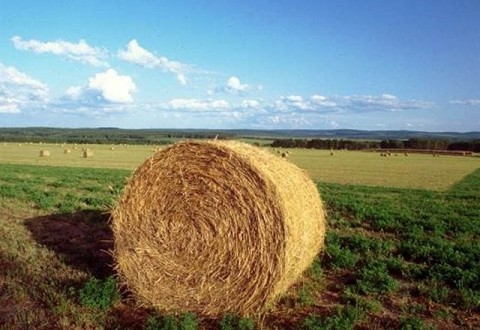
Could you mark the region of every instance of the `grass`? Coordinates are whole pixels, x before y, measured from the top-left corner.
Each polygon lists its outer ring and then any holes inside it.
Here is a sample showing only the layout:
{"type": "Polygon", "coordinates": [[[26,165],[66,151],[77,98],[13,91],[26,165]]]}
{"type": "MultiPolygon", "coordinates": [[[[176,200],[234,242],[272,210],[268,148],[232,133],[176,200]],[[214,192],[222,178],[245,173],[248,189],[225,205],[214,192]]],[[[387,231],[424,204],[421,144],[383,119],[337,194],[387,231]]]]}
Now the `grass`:
{"type": "Polygon", "coordinates": [[[68,213],[81,210],[107,210],[120,192],[131,171],[97,169],[93,170],[85,168],[72,169],[65,167],[46,167],[26,165],[0,164],[0,198],[14,199],[32,204],[36,208],[57,213],[68,213]]]}
{"type": "MultiPolygon", "coordinates": [[[[440,328],[480,328],[480,175],[480,169],[475,170],[461,180],[452,182],[447,190],[420,189],[343,184],[322,181],[318,187],[327,208],[329,229],[326,239],[325,252],[318,256],[299,284],[291,288],[275,307],[260,319],[226,315],[218,319],[200,319],[191,314],[163,315],[142,307],[122,288],[117,288],[111,257],[106,251],[112,248],[112,235],[108,225],[108,210],[112,206],[131,172],[127,170],[0,164],[0,328],[106,328],[159,329],[234,328],[251,329],[260,325],[267,329],[328,329],[385,328],[421,329],[440,328]]],[[[444,162],[456,161],[462,167],[467,158],[453,158],[444,162]]],[[[387,160],[377,157],[379,161],[397,161],[394,157],[387,160]]],[[[344,152],[350,157],[364,154],[344,152]]],[[[425,164],[439,160],[431,158],[425,164]]],[[[351,173],[351,181],[357,178],[351,173]]]]}
{"type": "MultiPolygon", "coordinates": [[[[320,182],[374,186],[425,189],[440,191],[448,190],[454,184],[476,169],[480,167],[480,159],[476,157],[446,156],[435,158],[430,155],[416,154],[410,154],[407,158],[402,154],[385,158],[374,152],[335,151],[335,156],[330,156],[330,150],[291,149],[289,161],[308,171],[313,180],[320,182]]],[[[131,170],[135,168],[153,153],[153,146],[129,145],[114,145],[115,150],[111,152],[110,145],[72,145],[36,144],[23,144],[9,143],[5,145],[0,144],[1,163],[98,168],[110,168],[131,170]],[[94,153],[94,157],[86,159],[81,157],[81,148],[90,148],[94,153]],[[39,157],[40,149],[48,149],[51,153],[51,157],[39,157]],[[71,154],[63,154],[66,148],[73,150],[71,154]]],[[[271,152],[277,154],[273,149],[265,148],[271,152]]],[[[251,142],[255,139],[245,141],[251,142]]]]}

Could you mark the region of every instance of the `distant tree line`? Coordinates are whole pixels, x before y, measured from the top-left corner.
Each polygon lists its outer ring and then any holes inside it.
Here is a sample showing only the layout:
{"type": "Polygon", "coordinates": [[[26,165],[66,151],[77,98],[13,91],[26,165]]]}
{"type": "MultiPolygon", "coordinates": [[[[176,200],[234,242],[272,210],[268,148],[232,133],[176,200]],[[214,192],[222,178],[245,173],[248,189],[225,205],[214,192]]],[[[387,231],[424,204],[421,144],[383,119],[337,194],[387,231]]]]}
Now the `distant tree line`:
{"type": "Polygon", "coordinates": [[[337,150],[342,149],[354,150],[385,149],[391,150],[398,149],[423,150],[440,151],[463,151],[480,152],[480,140],[464,141],[455,141],[435,139],[426,139],[413,138],[406,140],[387,140],[377,141],[355,140],[331,139],[275,139],[270,146],[277,148],[298,148],[321,149],[333,149],[337,150]]]}
{"type": "Polygon", "coordinates": [[[138,144],[161,145],[169,144],[180,139],[230,139],[234,136],[224,132],[209,131],[183,130],[132,130],[109,128],[83,129],[45,128],[0,128],[0,142],[15,142],[22,143],[26,142],[65,143],[94,144],[138,144]]]}
{"type": "Polygon", "coordinates": [[[275,148],[297,148],[320,149],[337,149],[335,150],[344,149],[355,150],[376,149],[380,148],[380,141],[347,140],[341,139],[276,139],[272,142],[271,146],[275,148]]]}

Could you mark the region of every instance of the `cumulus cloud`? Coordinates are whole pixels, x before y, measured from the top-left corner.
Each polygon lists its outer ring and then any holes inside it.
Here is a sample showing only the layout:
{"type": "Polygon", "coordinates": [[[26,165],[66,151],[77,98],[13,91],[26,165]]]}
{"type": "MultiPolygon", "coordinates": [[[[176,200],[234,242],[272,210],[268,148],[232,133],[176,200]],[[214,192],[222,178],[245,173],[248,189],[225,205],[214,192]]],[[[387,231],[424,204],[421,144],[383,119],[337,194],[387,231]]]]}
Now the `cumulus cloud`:
{"type": "Polygon", "coordinates": [[[152,69],[157,68],[167,72],[173,73],[177,75],[177,79],[181,85],[185,85],[187,82],[185,75],[189,70],[188,65],[175,61],[170,60],[166,57],[156,55],[144,48],[140,46],[136,39],[132,39],[127,45],[125,49],[117,51],[117,57],[125,61],[139,65],[143,67],[152,69]]]}
{"type": "Polygon", "coordinates": [[[113,103],[117,104],[130,103],[134,101],[132,94],[136,91],[136,86],[131,77],[127,75],[120,75],[113,69],[109,69],[104,72],[98,73],[89,79],[87,84],[83,86],[73,86],[67,89],[66,94],[66,98],[84,104],[89,103],[93,104],[96,103],[102,104],[107,103],[113,103]]]}
{"type": "Polygon", "coordinates": [[[465,100],[452,100],[448,102],[451,104],[457,105],[472,106],[480,106],[480,99],[469,99],[465,100]]]}
{"type": "Polygon", "coordinates": [[[48,97],[49,89],[47,85],[35,79],[11,66],[6,66],[0,62],[0,113],[19,113],[23,108],[38,106],[48,102],[48,97]]]}
{"type": "Polygon", "coordinates": [[[252,89],[252,86],[248,84],[244,83],[241,82],[239,78],[235,76],[231,76],[226,82],[226,83],[220,86],[216,87],[213,91],[209,91],[210,94],[217,93],[237,94],[242,95],[246,94],[247,92],[248,91],[252,89]]]}
{"type": "Polygon", "coordinates": [[[183,99],[177,98],[179,99],[174,99],[168,102],[168,104],[171,109],[176,109],[190,111],[202,111],[206,112],[211,111],[224,111],[229,109],[230,105],[227,101],[223,100],[211,100],[189,99],[183,99]]]}
{"type": "Polygon", "coordinates": [[[108,66],[108,64],[105,60],[108,55],[106,50],[90,46],[85,40],[81,40],[77,43],[73,43],[61,40],[44,42],[33,39],[29,40],[24,40],[18,36],[11,37],[14,47],[20,50],[32,51],[36,53],[48,53],[79,62],[97,67],[108,66]]]}
{"type": "Polygon", "coordinates": [[[247,99],[243,100],[241,104],[241,108],[250,109],[257,109],[261,107],[260,103],[258,100],[254,100],[247,99]]]}
{"type": "Polygon", "coordinates": [[[242,84],[239,79],[235,76],[232,76],[228,79],[227,84],[227,90],[235,92],[245,92],[249,87],[249,85],[247,84],[242,84]]]}
{"type": "Polygon", "coordinates": [[[312,105],[323,107],[336,107],[337,105],[337,103],[335,101],[331,100],[325,96],[319,95],[314,95],[311,97],[311,101],[312,105]]]}

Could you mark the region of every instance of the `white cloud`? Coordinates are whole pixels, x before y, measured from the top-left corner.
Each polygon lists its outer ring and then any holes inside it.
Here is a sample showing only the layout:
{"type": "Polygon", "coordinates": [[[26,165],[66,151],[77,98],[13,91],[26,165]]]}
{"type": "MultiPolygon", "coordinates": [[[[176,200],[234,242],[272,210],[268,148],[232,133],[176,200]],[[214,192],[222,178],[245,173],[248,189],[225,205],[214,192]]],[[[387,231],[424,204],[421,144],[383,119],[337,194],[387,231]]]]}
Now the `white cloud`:
{"type": "Polygon", "coordinates": [[[333,102],[327,101],[326,97],[315,95],[310,99],[305,100],[302,96],[296,95],[289,95],[291,96],[282,97],[274,103],[273,107],[281,111],[287,111],[306,110],[304,111],[319,109],[325,107],[330,107],[335,105],[333,102]]]}
{"type": "Polygon", "coordinates": [[[340,126],[338,122],[334,120],[333,120],[329,122],[330,127],[334,129],[339,128],[339,126],[340,126]]]}
{"type": "Polygon", "coordinates": [[[345,109],[354,112],[362,112],[385,111],[397,111],[410,110],[429,109],[434,107],[433,103],[429,101],[415,100],[402,100],[395,96],[390,94],[383,94],[379,96],[366,95],[338,97],[338,104],[345,109]]]}
{"type": "Polygon", "coordinates": [[[480,104],[480,99],[468,99],[466,100],[452,100],[448,102],[451,104],[457,105],[474,106],[479,106],[480,104]]]}
{"type": "Polygon", "coordinates": [[[38,107],[48,102],[48,97],[49,89],[47,85],[35,79],[11,66],[6,66],[0,63],[0,113],[16,113],[21,112],[22,109],[29,107],[38,107]]]}
{"type": "Polygon", "coordinates": [[[28,40],[24,40],[18,36],[11,37],[14,47],[21,50],[32,51],[36,53],[48,53],[63,57],[72,60],[97,67],[104,66],[108,66],[108,64],[105,60],[108,54],[104,49],[102,49],[90,46],[85,40],[81,40],[77,43],[72,43],[67,41],[59,40],[55,41],[43,42],[34,39],[28,40]]]}
{"type": "Polygon", "coordinates": [[[301,96],[295,95],[291,95],[284,98],[284,99],[289,102],[296,103],[303,103],[303,97],[301,96]]]}
{"type": "Polygon", "coordinates": [[[246,99],[242,101],[241,106],[243,108],[257,109],[260,108],[260,102],[256,100],[254,100],[246,99]]]}
{"type": "Polygon", "coordinates": [[[248,91],[252,89],[252,86],[248,84],[244,83],[241,82],[239,78],[235,76],[230,76],[232,77],[228,78],[225,84],[217,87],[213,90],[209,90],[208,92],[209,94],[218,93],[222,93],[245,95],[248,91]]]}
{"type": "Polygon", "coordinates": [[[115,103],[128,103],[133,102],[132,92],[136,91],[136,87],[131,77],[126,75],[119,75],[114,69],[110,69],[104,72],[96,74],[95,76],[89,79],[88,87],[91,89],[100,91],[105,100],[115,103]]]}
{"type": "Polygon", "coordinates": [[[132,39],[127,45],[126,49],[117,51],[117,55],[119,58],[128,62],[136,64],[146,68],[152,68],[150,69],[158,68],[166,72],[175,73],[180,84],[185,85],[187,82],[185,75],[189,70],[189,66],[180,62],[170,60],[166,57],[156,55],[144,48],[140,46],[136,39],[132,39]]]}
{"type": "Polygon", "coordinates": [[[168,104],[171,109],[177,109],[189,111],[224,111],[229,109],[230,105],[227,101],[223,100],[211,100],[189,99],[174,99],[170,101],[169,100],[168,104]]]}
{"type": "Polygon", "coordinates": [[[328,97],[320,95],[312,95],[309,99],[305,99],[301,96],[297,95],[293,95],[281,97],[270,106],[270,108],[283,112],[305,111],[310,112],[353,112],[351,113],[360,112],[393,111],[398,111],[420,109],[429,109],[434,107],[433,103],[428,101],[414,100],[402,100],[395,96],[390,94],[383,94],[379,96],[365,95],[355,96],[340,96],[328,97]]]}
{"type": "Polygon", "coordinates": [[[236,76],[232,76],[228,79],[227,84],[227,88],[229,91],[240,92],[245,92],[249,87],[249,85],[247,84],[242,84],[239,79],[236,76]]]}
{"type": "Polygon", "coordinates": [[[73,86],[67,89],[66,94],[67,98],[82,103],[101,103],[114,103],[121,104],[134,102],[132,93],[136,91],[136,86],[131,77],[127,75],[120,75],[113,69],[109,69],[104,72],[98,73],[94,76],[90,78],[85,86],[73,86]]]}
{"type": "Polygon", "coordinates": [[[319,95],[313,95],[311,98],[311,100],[312,104],[316,106],[327,107],[335,107],[337,106],[336,102],[333,101],[329,99],[325,96],[319,95]]]}
{"type": "Polygon", "coordinates": [[[184,74],[178,74],[177,77],[177,79],[181,85],[185,86],[187,83],[187,82],[186,78],[184,74]]]}
{"type": "Polygon", "coordinates": [[[308,127],[312,125],[312,121],[306,117],[301,115],[291,113],[289,114],[284,114],[270,115],[260,119],[259,124],[260,127],[273,127],[271,126],[278,127],[299,128],[303,128],[308,127]]]}
{"type": "Polygon", "coordinates": [[[291,95],[282,99],[281,101],[285,103],[289,106],[293,106],[295,108],[299,109],[306,110],[310,108],[309,102],[308,101],[304,101],[303,97],[296,95],[291,95]]]}

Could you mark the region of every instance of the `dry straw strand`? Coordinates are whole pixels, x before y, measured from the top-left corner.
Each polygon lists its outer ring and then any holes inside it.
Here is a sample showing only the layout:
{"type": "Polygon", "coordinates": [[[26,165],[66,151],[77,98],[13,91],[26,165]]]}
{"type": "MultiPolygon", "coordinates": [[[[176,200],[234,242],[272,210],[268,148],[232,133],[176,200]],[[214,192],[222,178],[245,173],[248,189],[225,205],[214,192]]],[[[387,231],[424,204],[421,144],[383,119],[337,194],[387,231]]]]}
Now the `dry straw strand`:
{"type": "Polygon", "coordinates": [[[128,183],[120,200],[112,211],[112,229],[114,234],[116,267],[121,279],[143,303],[166,312],[190,311],[205,316],[216,316],[229,312],[243,315],[260,313],[273,304],[301,275],[322,248],[325,234],[325,213],[316,187],[305,172],[294,165],[261,149],[243,143],[214,141],[204,142],[187,141],[175,144],[156,153],[139,166],[128,183]]]}

